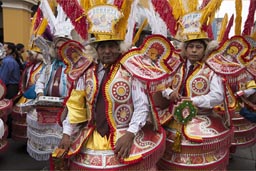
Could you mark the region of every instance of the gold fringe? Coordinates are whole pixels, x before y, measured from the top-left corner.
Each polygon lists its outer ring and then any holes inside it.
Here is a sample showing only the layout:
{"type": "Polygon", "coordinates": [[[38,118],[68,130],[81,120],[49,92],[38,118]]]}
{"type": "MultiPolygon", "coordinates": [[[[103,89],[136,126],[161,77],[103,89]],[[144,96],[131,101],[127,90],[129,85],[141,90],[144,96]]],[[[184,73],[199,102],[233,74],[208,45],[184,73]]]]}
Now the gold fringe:
{"type": "Polygon", "coordinates": [[[221,27],[218,37],[217,41],[218,39],[218,42],[221,42],[223,38],[227,24],[228,20],[228,16],[227,13],[226,13],[222,21],[221,27]]]}
{"type": "Polygon", "coordinates": [[[133,45],[135,45],[135,44],[138,40],[140,37],[141,33],[145,27],[146,27],[148,23],[147,19],[145,19],[137,32],[133,40],[133,45]]]}
{"type": "Polygon", "coordinates": [[[241,17],[242,9],[242,0],[236,0],[235,3],[236,14],[235,25],[235,35],[241,35],[241,30],[242,16],[241,17]]]}

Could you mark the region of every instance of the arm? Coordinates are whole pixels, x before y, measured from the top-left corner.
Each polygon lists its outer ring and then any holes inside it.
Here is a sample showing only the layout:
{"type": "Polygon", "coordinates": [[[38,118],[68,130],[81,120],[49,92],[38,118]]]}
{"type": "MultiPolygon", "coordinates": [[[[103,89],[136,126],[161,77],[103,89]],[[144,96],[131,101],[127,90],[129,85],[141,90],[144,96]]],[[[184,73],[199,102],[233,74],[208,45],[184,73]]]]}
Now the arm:
{"type": "Polygon", "coordinates": [[[9,80],[11,75],[12,69],[15,67],[11,65],[11,62],[7,59],[6,59],[1,66],[0,78],[3,82],[5,85],[9,84],[9,80]]]}
{"type": "Polygon", "coordinates": [[[81,79],[80,77],[76,86],[76,89],[73,89],[67,102],[66,103],[66,110],[63,111],[67,111],[67,115],[65,119],[62,124],[63,126],[63,134],[62,139],[59,145],[59,148],[65,149],[66,152],[69,148],[72,142],[70,136],[71,138],[72,133],[79,131],[78,128],[78,123],[80,123],[86,121],[87,121],[86,114],[85,115],[86,110],[85,105],[85,88],[82,77],[81,79]]]}
{"type": "Polygon", "coordinates": [[[120,137],[116,143],[115,149],[114,151],[118,158],[125,158],[129,157],[131,148],[133,144],[133,140],[135,136],[141,129],[146,123],[146,121],[149,111],[149,105],[148,98],[144,91],[140,91],[143,89],[142,83],[138,81],[133,80],[132,85],[132,98],[134,106],[134,111],[132,116],[131,121],[129,124],[129,128],[128,128],[126,133],[121,137],[120,137]]]}
{"type": "Polygon", "coordinates": [[[252,122],[256,123],[256,112],[248,110],[246,107],[243,107],[242,109],[241,107],[240,114],[246,118],[248,120],[252,122]]]}
{"type": "Polygon", "coordinates": [[[62,123],[63,129],[63,135],[58,147],[64,149],[66,150],[64,151],[68,151],[71,145],[71,135],[76,126],[76,124],[70,124],[69,120],[68,119],[68,115],[62,123]]]}
{"type": "Polygon", "coordinates": [[[224,99],[224,92],[223,85],[221,77],[220,77],[214,73],[212,77],[212,79],[210,83],[210,92],[205,95],[204,95],[193,97],[191,99],[196,106],[202,108],[213,108],[213,107],[222,103],[224,99]]]}

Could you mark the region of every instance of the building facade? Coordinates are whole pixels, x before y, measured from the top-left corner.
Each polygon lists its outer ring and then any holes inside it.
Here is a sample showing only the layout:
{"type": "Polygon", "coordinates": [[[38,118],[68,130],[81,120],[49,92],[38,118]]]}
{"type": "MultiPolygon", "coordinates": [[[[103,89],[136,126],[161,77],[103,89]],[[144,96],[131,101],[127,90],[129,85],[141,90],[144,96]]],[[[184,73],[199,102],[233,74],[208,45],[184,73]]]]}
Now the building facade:
{"type": "Polygon", "coordinates": [[[0,16],[0,42],[4,42],[23,43],[26,48],[29,43],[31,24],[31,18],[38,4],[39,0],[1,0],[0,3],[1,3],[0,16]]]}

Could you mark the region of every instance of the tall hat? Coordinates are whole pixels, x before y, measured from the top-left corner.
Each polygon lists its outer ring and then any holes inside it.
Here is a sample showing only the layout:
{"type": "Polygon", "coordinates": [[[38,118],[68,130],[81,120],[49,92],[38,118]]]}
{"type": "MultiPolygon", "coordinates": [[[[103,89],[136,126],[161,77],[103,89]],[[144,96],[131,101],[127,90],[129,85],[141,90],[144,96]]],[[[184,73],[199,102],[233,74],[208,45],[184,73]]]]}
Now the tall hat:
{"type": "Polygon", "coordinates": [[[131,7],[133,0],[122,1],[118,1],[118,3],[108,3],[105,1],[99,0],[91,1],[87,1],[81,0],[80,4],[76,1],[56,0],[61,5],[68,17],[69,17],[75,28],[82,38],[86,40],[89,38],[88,33],[93,35],[96,42],[100,41],[111,40],[123,40],[125,39],[127,23],[129,16],[131,7]]]}
{"type": "MultiPolygon", "coordinates": [[[[200,6],[198,0],[181,0],[183,1],[177,0],[169,0],[169,4],[172,9],[172,16],[172,20],[176,20],[177,25],[173,33],[172,32],[172,36],[179,40],[184,42],[187,41],[197,39],[212,39],[213,37],[211,27],[211,25],[214,19],[215,15],[215,13],[219,8],[222,2],[222,0],[218,0],[204,1],[200,6]]],[[[174,28],[170,29],[168,30],[174,30],[172,29],[174,28]]]]}
{"type": "Polygon", "coordinates": [[[62,7],[67,15],[70,19],[76,30],[84,40],[88,40],[93,34],[94,42],[109,40],[120,40],[125,42],[129,44],[134,44],[134,34],[136,29],[136,24],[139,24],[139,27],[144,27],[146,22],[141,21],[141,17],[146,18],[150,26],[153,34],[160,34],[167,37],[167,27],[165,22],[161,18],[159,13],[155,11],[155,6],[157,1],[153,0],[148,1],[142,0],[95,0],[93,1],[81,0],[80,4],[76,1],[56,0],[62,7]]]}

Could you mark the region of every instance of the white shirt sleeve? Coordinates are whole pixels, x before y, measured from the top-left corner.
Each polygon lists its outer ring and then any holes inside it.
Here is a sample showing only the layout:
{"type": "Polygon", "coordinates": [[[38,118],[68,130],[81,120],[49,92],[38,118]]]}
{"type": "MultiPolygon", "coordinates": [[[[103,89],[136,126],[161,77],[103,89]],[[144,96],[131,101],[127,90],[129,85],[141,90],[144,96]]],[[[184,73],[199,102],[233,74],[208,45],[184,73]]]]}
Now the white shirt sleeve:
{"type": "Polygon", "coordinates": [[[36,94],[41,93],[43,93],[45,88],[46,74],[45,73],[47,66],[42,70],[42,73],[41,71],[40,75],[37,81],[36,80],[35,90],[36,94]]]}
{"type": "Polygon", "coordinates": [[[168,88],[162,91],[162,96],[169,100],[170,100],[170,96],[173,91],[171,88],[168,88]]]}
{"type": "Polygon", "coordinates": [[[129,128],[126,130],[135,134],[146,124],[146,120],[149,113],[149,103],[148,98],[144,90],[143,86],[141,82],[137,80],[133,80],[132,85],[132,99],[134,107],[134,110],[133,115],[129,124],[129,128]]]}
{"type": "Polygon", "coordinates": [[[224,99],[224,90],[222,81],[220,77],[214,73],[211,81],[210,82],[210,90],[208,94],[199,96],[192,97],[191,99],[193,102],[197,107],[208,108],[213,108],[213,107],[222,103],[224,99]]]}
{"type": "Polygon", "coordinates": [[[256,89],[252,88],[244,90],[244,94],[247,98],[248,97],[253,94],[256,93],[256,89]]]}
{"type": "Polygon", "coordinates": [[[76,124],[71,124],[68,119],[68,118],[67,116],[63,122],[62,121],[63,130],[63,134],[67,134],[67,135],[71,136],[76,126],[76,124]]]}

